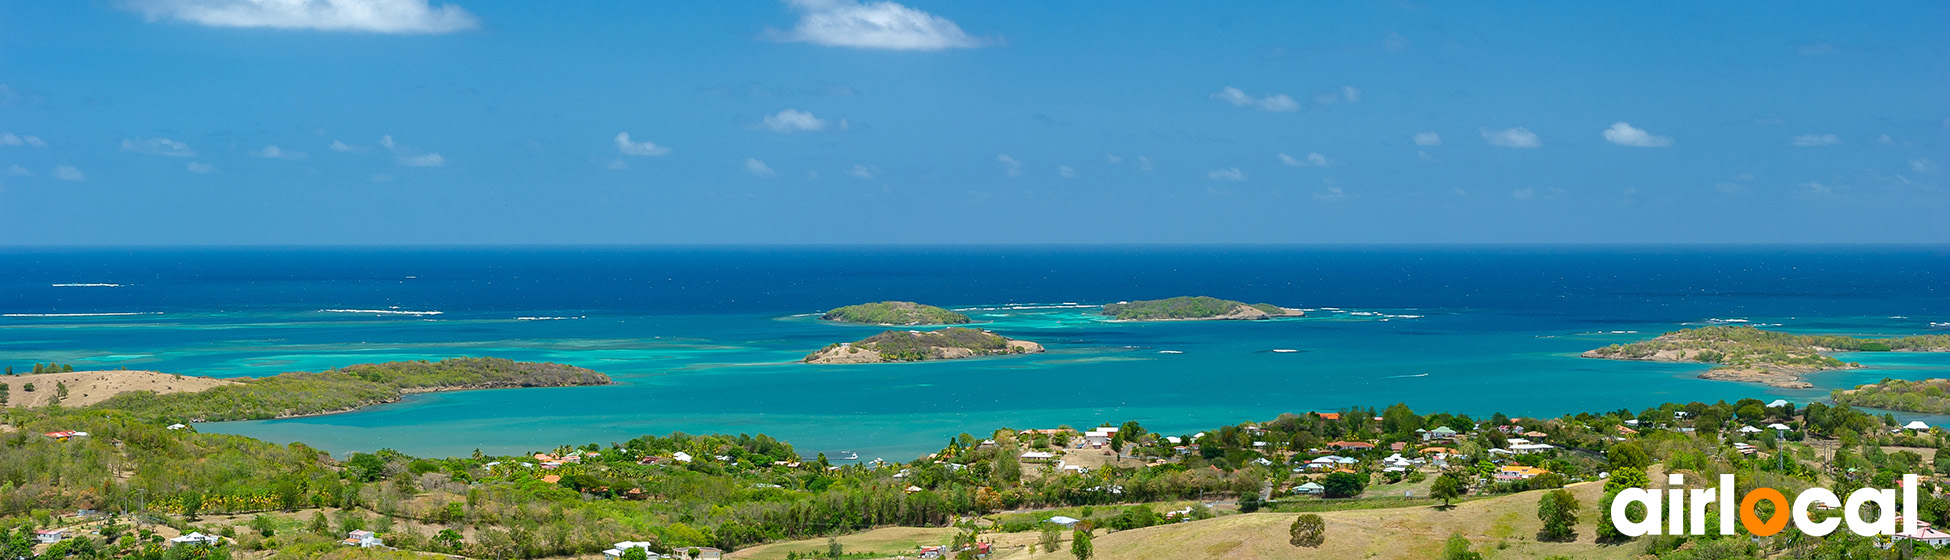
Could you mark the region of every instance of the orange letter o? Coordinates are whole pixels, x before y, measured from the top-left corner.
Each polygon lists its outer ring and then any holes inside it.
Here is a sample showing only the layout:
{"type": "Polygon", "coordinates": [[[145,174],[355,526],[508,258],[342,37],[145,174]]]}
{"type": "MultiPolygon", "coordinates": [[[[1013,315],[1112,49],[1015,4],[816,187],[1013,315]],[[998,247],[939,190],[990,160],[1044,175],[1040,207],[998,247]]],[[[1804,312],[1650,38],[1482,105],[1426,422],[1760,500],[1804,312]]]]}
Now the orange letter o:
{"type": "Polygon", "coordinates": [[[1763,487],[1753,490],[1743,497],[1739,511],[1741,524],[1753,535],[1763,537],[1775,535],[1785,528],[1790,518],[1789,505],[1784,495],[1776,489],[1763,487]],[[1773,517],[1764,523],[1758,519],[1755,506],[1761,499],[1774,502],[1775,510],[1773,517]]]}

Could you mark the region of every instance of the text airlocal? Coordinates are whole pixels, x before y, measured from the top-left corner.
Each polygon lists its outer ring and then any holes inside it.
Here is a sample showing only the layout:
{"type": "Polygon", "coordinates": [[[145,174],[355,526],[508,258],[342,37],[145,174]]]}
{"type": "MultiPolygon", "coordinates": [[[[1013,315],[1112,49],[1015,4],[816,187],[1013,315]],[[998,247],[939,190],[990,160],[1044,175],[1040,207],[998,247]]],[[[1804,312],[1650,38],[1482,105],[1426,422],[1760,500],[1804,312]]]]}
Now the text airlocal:
{"type": "MultiPolygon", "coordinates": [[[[1683,475],[1669,475],[1669,489],[1663,491],[1643,488],[1625,488],[1614,498],[1610,512],[1614,527],[1626,536],[1665,535],[1705,535],[1708,504],[1717,503],[1717,525],[1721,535],[1734,535],[1734,517],[1737,511],[1740,525],[1756,536],[1771,536],[1783,530],[1791,521],[1800,532],[1817,537],[1830,534],[1845,522],[1851,532],[1864,536],[1892,536],[1897,534],[1897,489],[1862,488],[1851,493],[1845,503],[1829,488],[1813,488],[1803,491],[1790,503],[1780,490],[1762,487],[1747,492],[1736,505],[1731,490],[1735,488],[1734,475],[1720,474],[1718,488],[1683,489],[1683,475]],[[1810,506],[1817,505],[1842,509],[1842,517],[1816,521],[1809,517],[1810,506]],[[1627,517],[1627,508],[1634,503],[1644,506],[1646,513],[1643,519],[1634,521],[1627,517]],[[1759,518],[1756,505],[1764,501],[1773,503],[1773,517],[1764,520],[1759,518]],[[1862,504],[1878,505],[1878,514],[1875,520],[1862,519],[1862,504]]],[[[1918,529],[1916,475],[1907,473],[1902,480],[1902,533],[1915,533],[1918,529]]]]}

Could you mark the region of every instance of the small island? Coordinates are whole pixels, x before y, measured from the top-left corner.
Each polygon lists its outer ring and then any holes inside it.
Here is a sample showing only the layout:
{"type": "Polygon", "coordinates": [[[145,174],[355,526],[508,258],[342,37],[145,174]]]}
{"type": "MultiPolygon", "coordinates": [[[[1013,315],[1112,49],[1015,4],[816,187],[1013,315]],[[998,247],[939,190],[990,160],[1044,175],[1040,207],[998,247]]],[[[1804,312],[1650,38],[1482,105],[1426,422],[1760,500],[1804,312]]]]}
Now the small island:
{"type": "Polygon", "coordinates": [[[1304,311],[1262,303],[1252,304],[1203,296],[1179,296],[1165,299],[1123,302],[1103,305],[1102,314],[1120,321],[1232,320],[1259,320],[1283,317],[1299,317],[1305,315],[1304,311]]]}
{"type": "Polygon", "coordinates": [[[1039,353],[1045,351],[1041,345],[1034,342],[1010,339],[984,330],[961,327],[952,327],[934,331],[889,330],[856,342],[830,345],[805,357],[802,362],[817,364],[853,364],[924,361],[1039,353]]]}
{"type": "Polygon", "coordinates": [[[968,316],[939,307],[904,301],[885,301],[846,306],[834,309],[823,315],[821,319],[838,322],[890,326],[916,326],[966,324],[972,322],[968,316]]]}
{"type": "Polygon", "coordinates": [[[397,402],[406,394],[431,392],[487,389],[603,385],[611,383],[609,376],[589,369],[555,363],[521,362],[500,358],[482,357],[478,358],[453,358],[437,361],[404,361],[355,365],[318,372],[291,372],[260,378],[238,377],[197,391],[164,393],[150,390],[124,391],[97,402],[94,408],[119,410],[160,423],[274,419],[345,412],[377,404],[397,402]]]}
{"type": "Polygon", "coordinates": [[[1950,335],[1928,335],[1888,338],[1863,338],[1835,335],[1799,335],[1744,326],[1709,326],[1666,333],[1652,340],[1622,345],[1617,344],[1584,352],[1582,356],[1588,358],[1718,364],[1716,368],[1701,374],[1699,378],[1759,383],[1782,388],[1813,388],[1802,376],[1821,371],[1861,368],[1861,364],[1844,362],[1827,354],[1835,352],[1917,351],[1928,352],[1950,351],[1950,335]]]}

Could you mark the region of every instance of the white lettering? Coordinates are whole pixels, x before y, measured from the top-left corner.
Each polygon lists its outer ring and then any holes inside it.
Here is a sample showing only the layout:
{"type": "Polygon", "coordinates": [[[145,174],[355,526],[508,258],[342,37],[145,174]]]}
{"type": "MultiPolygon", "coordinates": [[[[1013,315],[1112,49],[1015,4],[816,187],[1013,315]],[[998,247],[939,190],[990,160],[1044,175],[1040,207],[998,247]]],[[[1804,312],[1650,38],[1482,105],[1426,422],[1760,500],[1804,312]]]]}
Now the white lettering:
{"type": "Polygon", "coordinates": [[[1810,488],[1797,496],[1792,507],[1792,520],[1795,526],[1805,534],[1816,537],[1826,536],[1834,531],[1841,522],[1840,519],[1830,518],[1820,522],[1813,521],[1808,514],[1808,507],[1813,503],[1819,503],[1830,508],[1841,506],[1839,498],[1830,490],[1823,488],[1810,488]]]}

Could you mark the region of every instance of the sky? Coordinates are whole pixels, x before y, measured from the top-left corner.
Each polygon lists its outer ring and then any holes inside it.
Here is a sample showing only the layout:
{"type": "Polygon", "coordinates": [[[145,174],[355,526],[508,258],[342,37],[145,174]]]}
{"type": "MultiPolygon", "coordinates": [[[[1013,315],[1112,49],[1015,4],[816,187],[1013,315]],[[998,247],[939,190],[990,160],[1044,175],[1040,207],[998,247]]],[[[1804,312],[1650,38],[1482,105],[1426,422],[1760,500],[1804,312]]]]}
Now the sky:
{"type": "Polygon", "coordinates": [[[192,245],[1228,243],[1950,243],[1950,3],[1844,3],[990,2],[809,0],[716,2],[520,2],[400,0],[82,0],[0,3],[0,245],[192,245]]]}

